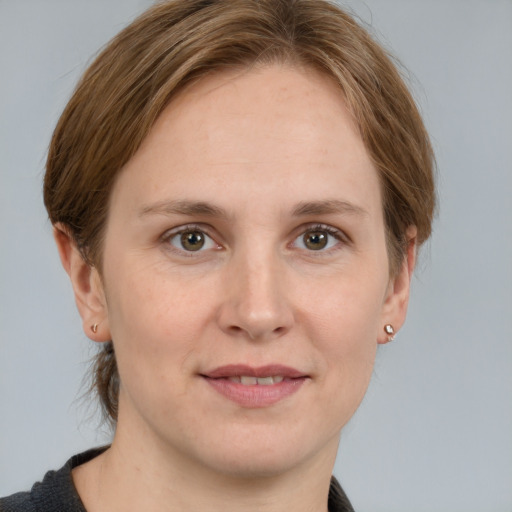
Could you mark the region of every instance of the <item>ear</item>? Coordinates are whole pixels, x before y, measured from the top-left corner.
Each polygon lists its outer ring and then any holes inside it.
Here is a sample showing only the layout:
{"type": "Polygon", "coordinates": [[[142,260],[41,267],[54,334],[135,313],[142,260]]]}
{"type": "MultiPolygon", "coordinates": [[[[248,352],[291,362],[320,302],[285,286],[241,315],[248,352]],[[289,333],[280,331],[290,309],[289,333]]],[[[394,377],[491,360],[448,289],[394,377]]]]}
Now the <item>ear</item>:
{"type": "Polygon", "coordinates": [[[384,326],[390,323],[396,334],[403,325],[405,321],[408,306],[410,291],[410,286],[412,277],[416,262],[417,246],[417,230],[415,226],[410,226],[407,230],[406,234],[408,242],[406,254],[397,275],[390,279],[382,311],[381,326],[377,336],[378,343],[383,344],[391,340],[390,335],[385,332],[384,326]]]}
{"type": "Polygon", "coordinates": [[[62,264],[71,281],[78,310],[81,317],[84,332],[91,340],[99,342],[109,341],[111,337],[108,322],[108,313],[102,280],[96,268],[85,261],[70,234],[68,228],[58,222],[53,229],[53,233],[58,249],[62,264]]]}

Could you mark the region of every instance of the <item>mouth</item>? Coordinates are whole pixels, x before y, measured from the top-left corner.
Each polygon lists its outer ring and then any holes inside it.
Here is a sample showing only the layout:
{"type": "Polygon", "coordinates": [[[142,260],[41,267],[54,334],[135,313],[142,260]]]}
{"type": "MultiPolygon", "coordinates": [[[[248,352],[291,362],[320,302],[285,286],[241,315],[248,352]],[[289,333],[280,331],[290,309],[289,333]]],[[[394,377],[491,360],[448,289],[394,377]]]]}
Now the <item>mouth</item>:
{"type": "Polygon", "coordinates": [[[310,376],[296,369],[281,365],[270,365],[262,367],[252,367],[244,365],[229,365],[216,368],[200,375],[209,385],[223,397],[245,408],[258,408],[271,406],[297,392],[310,376]]]}
{"type": "Polygon", "coordinates": [[[282,382],[286,378],[281,375],[262,377],[257,377],[251,376],[244,375],[238,376],[228,377],[228,380],[232,382],[239,383],[246,386],[257,385],[263,386],[267,386],[282,382]]]}

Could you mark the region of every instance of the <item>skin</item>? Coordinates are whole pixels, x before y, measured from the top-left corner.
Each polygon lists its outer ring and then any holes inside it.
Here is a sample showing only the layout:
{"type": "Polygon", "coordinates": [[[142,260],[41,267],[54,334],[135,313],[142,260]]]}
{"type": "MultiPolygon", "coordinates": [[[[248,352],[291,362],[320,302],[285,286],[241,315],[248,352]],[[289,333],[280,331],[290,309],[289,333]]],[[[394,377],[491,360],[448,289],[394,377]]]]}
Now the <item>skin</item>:
{"type": "Polygon", "coordinates": [[[409,229],[410,247],[398,275],[390,279],[379,179],[337,86],[314,71],[274,65],[236,73],[220,73],[191,86],[169,104],[140,148],[121,173],[112,192],[104,246],[102,275],[84,263],[62,225],[55,232],[63,264],[70,276],[86,334],[95,341],[114,340],[121,381],[119,420],[112,447],[103,455],[74,470],[73,479],[88,510],[326,510],[328,487],[341,431],[362,400],[371,376],[377,345],[389,341],[383,327],[389,322],[398,330],[404,322],[415,255],[414,227],[409,229]],[[220,394],[200,376],[218,366],[242,363],[251,366],[283,364],[308,375],[298,391],[268,407],[243,407],[220,394]],[[200,251],[186,251],[180,243],[182,231],[204,232],[205,244],[200,251]],[[313,250],[306,244],[314,231],[328,240],[325,249],[313,250]],[[183,201],[209,204],[210,210],[183,207],[183,201]]]}

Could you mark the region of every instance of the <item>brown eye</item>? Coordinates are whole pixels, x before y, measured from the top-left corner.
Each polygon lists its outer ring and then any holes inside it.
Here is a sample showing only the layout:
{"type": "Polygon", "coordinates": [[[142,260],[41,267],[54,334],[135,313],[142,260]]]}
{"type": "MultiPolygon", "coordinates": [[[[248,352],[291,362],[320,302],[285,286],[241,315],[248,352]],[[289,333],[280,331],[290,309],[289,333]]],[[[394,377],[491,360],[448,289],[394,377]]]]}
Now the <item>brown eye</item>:
{"type": "Polygon", "coordinates": [[[327,246],[328,242],[328,233],[321,231],[312,231],[306,232],[303,236],[303,242],[305,247],[311,250],[319,250],[323,249],[327,246]]]}
{"type": "Polygon", "coordinates": [[[183,232],[180,237],[181,245],[186,251],[197,251],[203,248],[205,241],[205,237],[203,233],[199,231],[189,231],[187,232],[183,232]]]}
{"type": "Polygon", "coordinates": [[[176,253],[184,255],[192,256],[193,253],[201,254],[207,251],[216,250],[221,248],[212,237],[208,235],[205,231],[195,226],[183,226],[174,228],[179,231],[169,235],[167,234],[162,237],[163,242],[173,247],[176,253]]]}

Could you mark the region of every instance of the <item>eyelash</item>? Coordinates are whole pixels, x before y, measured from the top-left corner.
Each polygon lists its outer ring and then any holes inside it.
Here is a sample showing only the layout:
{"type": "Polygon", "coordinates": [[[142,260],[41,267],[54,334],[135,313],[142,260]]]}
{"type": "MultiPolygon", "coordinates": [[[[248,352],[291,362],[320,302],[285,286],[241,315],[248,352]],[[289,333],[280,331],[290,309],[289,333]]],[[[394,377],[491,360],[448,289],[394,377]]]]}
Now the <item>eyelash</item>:
{"type": "Polygon", "coordinates": [[[173,239],[185,233],[190,233],[197,232],[202,234],[214,243],[216,251],[217,250],[222,248],[208,232],[209,230],[204,225],[196,224],[188,224],[175,229],[170,230],[164,233],[160,239],[162,243],[166,244],[166,249],[185,257],[193,257],[202,252],[202,247],[196,251],[188,251],[183,248],[179,248],[172,245],[173,239]]]}
{"type": "Polygon", "coordinates": [[[327,234],[338,242],[335,246],[327,249],[313,250],[306,251],[313,255],[320,256],[325,255],[337,250],[341,249],[340,244],[343,246],[347,245],[351,242],[344,233],[338,229],[325,224],[313,224],[311,225],[301,226],[299,235],[294,238],[292,245],[302,237],[303,239],[307,233],[323,232],[327,234]]]}
{"type": "MultiPolygon", "coordinates": [[[[199,253],[205,252],[202,247],[195,251],[188,251],[183,248],[179,248],[172,245],[173,239],[185,233],[190,233],[197,232],[205,235],[216,247],[213,249],[218,250],[222,249],[221,245],[215,241],[214,237],[210,235],[208,227],[200,224],[189,224],[168,231],[163,234],[160,239],[162,243],[166,244],[166,249],[170,250],[182,256],[189,257],[197,257],[199,253]]],[[[293,247],[299,239],[309,233],[322,232],[327,233],[328,236],[334,238],[338,243],[333,247],[327,249],[311,250],[303,249],[310,253],[320,256],[340,249],[339,245],[348,245],[351,241],[342,231],[325,224],[302,225],[296,232],[300,229],[300,233],[294,237],[292,242],[288,245],[293,247]]]]}

